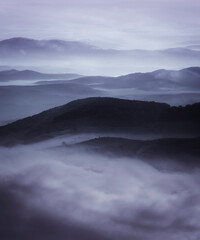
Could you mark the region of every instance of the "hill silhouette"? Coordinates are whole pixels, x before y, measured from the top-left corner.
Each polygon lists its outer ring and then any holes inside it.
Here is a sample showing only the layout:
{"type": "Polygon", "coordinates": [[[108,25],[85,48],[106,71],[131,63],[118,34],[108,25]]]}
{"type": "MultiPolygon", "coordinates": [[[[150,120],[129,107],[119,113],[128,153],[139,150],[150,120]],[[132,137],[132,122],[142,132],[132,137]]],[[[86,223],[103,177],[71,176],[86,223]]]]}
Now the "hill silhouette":
{"type": "Polygon", "coordinates": [[[182,107],[170,107],[170,105],[162,103],[127,100],[112,98],[104,98],[96,97],[94,98],[89,98],[73,101],[65,105],[48,110],[36,115],[15,122],[2,127],[0,127],[0,140],[1,144],[10,144],[18,142],[23,143],[33,141],[37,141],[54,137],[59,134],[63,134],[71,132],[81,133],[88,132],[109,132],[147,134],[165,134],[182,137],[187,135],[194,136],[200,134],[200,128],[199,124],[200,120],[200,103],[195,104],[182,107]]]}
{"type": "MultiPolygon", "coordinates": [[[[158,163],[163,164],[167,160],[168,164],[170,161],[179,163],[183,166],[192,167],[200,167],[200,138],[187,138],[179,139],[181,138],[167,139],[145,140],[136,140],[121,138],[105,137],[101,137],[103,138],[98,138],[76,144],[72,145],[74,148],[79,147],[83,147],[88,151],[109,156],[120,157],[127,157],[141,159],[149,162],[150,163],[158,163]]],[[[58,147],[72,147],[65,144],[58,147]]]]}

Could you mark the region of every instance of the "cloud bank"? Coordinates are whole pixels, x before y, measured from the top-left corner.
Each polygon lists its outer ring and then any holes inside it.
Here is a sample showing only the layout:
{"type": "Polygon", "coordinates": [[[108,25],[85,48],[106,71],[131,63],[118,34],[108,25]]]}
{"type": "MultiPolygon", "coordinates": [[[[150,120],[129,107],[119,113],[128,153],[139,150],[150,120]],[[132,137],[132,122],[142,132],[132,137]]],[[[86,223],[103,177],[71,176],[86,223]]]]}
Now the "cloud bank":
{"type": "Polygon", "coordinates": [[[64,149],[44,150],[44,145],[34,145],[36,146],[18,147],[10,149],[1,148],[1,157],[0,187],[1,195],[0,199],[1,213],[1,231],[5,240],[20,238],[21,239],[66,239],[66,237],[74,239],[114,239],[161,240],[189,239],[197,240],[200,234],[199,213],[199,206],[200,198],[199,187],[200,179],[198,169],[192,173],[182,172],[161,172],[149,165],[136,159],[116,158],[110,158],[79,151],[79,153],[68,151],[64,149]]]}

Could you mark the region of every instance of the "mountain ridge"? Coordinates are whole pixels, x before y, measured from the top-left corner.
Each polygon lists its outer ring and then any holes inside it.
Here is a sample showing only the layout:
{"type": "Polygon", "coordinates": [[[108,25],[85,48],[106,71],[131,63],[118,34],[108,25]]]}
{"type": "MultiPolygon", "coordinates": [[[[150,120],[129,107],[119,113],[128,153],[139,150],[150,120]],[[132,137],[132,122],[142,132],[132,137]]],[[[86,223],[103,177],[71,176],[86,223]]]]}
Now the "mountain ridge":
{"type": "Polygon", "coordinates": [[[27,70],[20,70],[12,69],[10,70],[0,71],[0,81],[4,81],[19,80],[45,80],[52,79],[65,80],[69,80],[81,77],[84,77],[78,74],[72,73],[57,74],[43,73],[36,71],[25,69],[27,70]]]}
{"type": "Polygon", "coordinates": [[[170,161],[181,163],[181,166],[194,167],[200,167],[200,163],[199,159],[200,155],[200,138],[171,138],[151,140],[136,140],[125,138],[101,137],[70,145],[64,143],[56,148],[61,148],[65,147],[68,148],[75,147],[73,148],[83,147],[85,150],[96,153],[110,156],[123,157],[138,158],[149,162],[150,163],[155,163],[158,161],[163,164],[167,159],[168,165],[170,161]]]}
{"type": "Polygon", "coordinates": [[[16,122],[0,127],[0,144],[11,144],[17,142],[22,143],[38,141],[51,138],[59,135],[63,135],[67,133],[106,132],[149,134],[155,134],[164,135],[168,134],[175,135],[182,137],[184,135],[200,135],[200,129],[199,125],[200,117],[200,103],[189,105],[185,107],[170,107],[170,105],[162,103],[128,100],[113,98],[92,97],[73,101],[67,104],[51,109],[30,117],[16,121],[16,122]]]}
{"type": "Polygon", "coordinates": [[[15,38],[11,39],[0,41],[0,59],[1,65],[8,66],[16,66],[16,61],[19,66],[29,68],[33,67],[35,70],[45,72],[47,68],[53,71],[58,71],[63,72],[65,68],[70,72],[75,72],[81,75],[106,75],[117,76],[132,72],[142,71],[143,72],[152,71],[159,68],[166,68],[171,69],[178,68],[182,68],[199,65],[200,55],[200,51],[184,48],[176,48],[152,50],[138,49],[123,50],[115,49],[107,49],[101,48],[82,42],[59,40],[38,40],[22,38],[15,38]]]}
{"type": "Polygon", "coordinates": [[[175,65],[179,68],[183,68],[189,66],[199,65],[200,51],[184,48],[176,48],[155,50],[135,49],[126,50],[110,49],[105,49],[96,47],[87,43],[61,40],[40,40],[21,38],[14,38],[0,41],[0,59],[1,65],[11,66],[15,66],[16,62],[21,66],[27,67],[32,66],[36,69],[42,71],[48,66],[51,70],[62,69],[68,69],[69,72],[76,72],[82,75],[103,75],[114,75],[112,76],[121,75],[128,72],[135,72],[142,68],[142,72],[165,67],[173,69],[175,65]],[[109,67],[105,62],[110,62],[109,67]]]}
{"type": "Polygon", "coordinates": [[[200,67],[189,67],[191,68],[186,68],[179,70],[173,70],[159,69],[155,71],[142,73],[142,72],[131,73],[126,75],[122,75],[117,77],[95,76],[81,77],[77,79],[73,80],[74,82],[88,84],[95,84],[97,88],[113,89],[128,88],[133,88],[141,90],[154,90],[154,91],[158,90],[162,91],[166,89],[167,90],[195,90],[200,89],[200,67]]]}

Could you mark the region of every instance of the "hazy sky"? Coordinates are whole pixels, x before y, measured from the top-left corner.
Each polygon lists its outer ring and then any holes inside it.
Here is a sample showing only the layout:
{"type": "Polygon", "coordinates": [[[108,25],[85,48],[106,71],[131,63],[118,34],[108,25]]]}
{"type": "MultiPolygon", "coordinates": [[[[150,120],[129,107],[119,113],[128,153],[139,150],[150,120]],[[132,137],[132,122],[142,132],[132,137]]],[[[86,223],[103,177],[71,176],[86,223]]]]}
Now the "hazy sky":
{"type": "Polygon", "coordinates": [[[56,38],[70,40],[78,40],[92,43],[105,48],[118,48],[123,49],[138,48],[155,49],[181,46],[185,44],[199,43],[200,35],[200,4],[199,0],[104,0],[0,0],[0,25],[1,39],[19,36],[43,39],[56,38]]]}

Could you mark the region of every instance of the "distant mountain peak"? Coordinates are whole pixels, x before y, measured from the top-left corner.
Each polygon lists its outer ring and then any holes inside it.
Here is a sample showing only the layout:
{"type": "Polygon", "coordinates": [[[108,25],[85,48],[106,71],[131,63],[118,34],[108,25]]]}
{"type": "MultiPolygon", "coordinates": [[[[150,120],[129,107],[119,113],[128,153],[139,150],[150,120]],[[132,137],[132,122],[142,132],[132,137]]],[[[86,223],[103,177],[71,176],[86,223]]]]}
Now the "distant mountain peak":
{"type": "Polygon", "coordinates": [[[195,72],[199,74],[200,74],[200,67],[196,67],[198,66],[194,67],[191,67],[183,69],[181,70],[184,71],[188,71],[195,72]]]}
{"type": "Polygon", "coordinates": [[[2,65],[11,66],[34,66],[35,69],[48,69],[46,67],[53,68],[55,72],[57,68],[64,69],[70,69],[70,72],[77,72],[82,75],[100,75],[115,76],[124,75],[130,72],[145,72],[157,69],[168,68],[166,69],[183,68],[189,66],[195,66],[199,64],[200,56],[200,51],[188,49],[189,48],[177,48],[153,50],[141,50],[133,49],[127,50],[105,49],[80,41],[72,41],[55,39],[43,40],[39,40],[28,38],[18,37],[16,38],[11,38],[6,40],[0,41],[0,61],[2,65]]]}
{"type": "Polygon", "coordinates": [[[37,40],[29,38],[19,37],[15,37],[13,38],[7,39],[0,41],[1,43],[6,44],[13,44],[26,43],[24,42],[28,43],[26,42],[33,43],[37,41],[37,40]]]}
{"type": "Polygon", "coordinates": [[[14,69],[9,69],[11,70],[6,70],[0,71],[0,74],[6,75],[13,74],[19,72],[18,70],[14,69]]]}
{"type": "Polygon", "coordinates": [[[69,80],[81,77],[81,75],[75,74],[73,73],[57,74],[43,73],[27,69],[19,71],[20,70],[11,69],[13,70],[10,70],[0,71],[0,82],[2,82],[14,80],[48,80],[52,79],[65,80],[69,80]]]}
{"type": "Polygon", "coordinates": [[[64,40],[55,39],[41,40],[29,38],[21,37],[17,37],[13,38],[7,39],[0,41],[0,44],[7,45],[20,45],[20,46],[24,44],[24,45],[28,44],[29,45],[31,44],[41,46],[41,47],[47,45],[56,46],[54,45],[61,46],[65,46],[73,47],[71,46],[81,47],[94,48],[98,48],[96,47],[83,42],[78,41],[64,40]]]}

